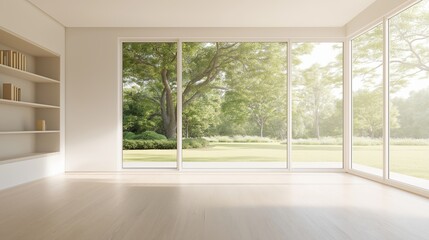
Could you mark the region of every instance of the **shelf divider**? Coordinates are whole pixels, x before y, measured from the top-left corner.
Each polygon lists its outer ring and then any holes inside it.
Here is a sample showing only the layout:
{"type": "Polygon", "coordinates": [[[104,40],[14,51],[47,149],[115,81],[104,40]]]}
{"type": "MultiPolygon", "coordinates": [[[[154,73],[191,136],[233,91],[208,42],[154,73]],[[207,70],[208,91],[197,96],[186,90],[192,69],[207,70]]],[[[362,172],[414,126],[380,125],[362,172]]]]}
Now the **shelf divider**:
{"type": "Polygon", "coordinates": [[[34,103],[19,101],[15,101],[3,99],[0,99],[0,104],[3,104],[12,105],[25,107],[42,108],[54,109],[58,109],[60,108],[59,106],[49,105],[44,104],[34,103]]]}
{"type": "Polygon", "coordinates": [[[26,80],[37,83],[54,83],[58,84],[61,83],[57,80],[56,80],[46,77],[29,72],[14,68],[4,65],[0,64],[0,73],[3,73],[7,75],[26,80]]]}
{"type": "Polygon", "coordinates": [[[60,131],[58,130],[49,130],[45,131],[0,131],[0,135],[10,135],[27,134],[47,134],[56,133],[60,133],[60,131]]]}

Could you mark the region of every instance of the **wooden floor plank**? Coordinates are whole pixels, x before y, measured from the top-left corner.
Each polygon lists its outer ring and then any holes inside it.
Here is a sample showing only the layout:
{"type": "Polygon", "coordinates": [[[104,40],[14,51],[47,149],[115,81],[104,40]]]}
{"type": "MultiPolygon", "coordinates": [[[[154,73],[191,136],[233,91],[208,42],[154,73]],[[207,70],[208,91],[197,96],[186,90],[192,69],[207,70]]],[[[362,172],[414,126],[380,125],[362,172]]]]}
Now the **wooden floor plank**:
{"type": "Polygon", "coordinates": [[[408,239],[429,239],[429,200],[425,198],[354,176],[340,173],[140,173],[136,174],[125,173],[121,174],[66,174],[45,179],[0,191],[0,239],[95,239],[200,240],[259,239],[263,240],[290,239],[408,239]]]}

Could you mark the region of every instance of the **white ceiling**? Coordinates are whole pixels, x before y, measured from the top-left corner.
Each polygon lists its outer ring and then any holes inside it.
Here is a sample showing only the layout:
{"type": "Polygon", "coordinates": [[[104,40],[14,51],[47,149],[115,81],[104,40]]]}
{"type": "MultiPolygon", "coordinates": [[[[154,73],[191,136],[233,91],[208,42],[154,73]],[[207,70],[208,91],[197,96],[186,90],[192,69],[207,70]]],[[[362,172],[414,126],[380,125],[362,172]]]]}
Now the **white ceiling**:
{"type": "Polygon", "coordinates": [[[27,0],[67,27],[339,27],[343,26],[376,0],[27,0]]]}

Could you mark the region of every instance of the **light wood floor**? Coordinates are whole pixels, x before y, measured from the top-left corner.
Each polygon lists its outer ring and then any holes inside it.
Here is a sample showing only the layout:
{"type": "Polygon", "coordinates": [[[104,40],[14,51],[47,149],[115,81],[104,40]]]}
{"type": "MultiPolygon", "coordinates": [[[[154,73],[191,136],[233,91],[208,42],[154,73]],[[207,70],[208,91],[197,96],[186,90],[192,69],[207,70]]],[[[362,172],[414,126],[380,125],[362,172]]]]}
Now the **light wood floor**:
{"type": "Polygon", "coordinates": [[[318,239],[340,240],[355,239],[369,240],[373,239],[400,240],[429,239],[429,199],[425,198],[347,174],[337,173],[260,173],[142,173],[128,174],[68,174],[49,178],[5,190],[0,191],[0,240],[17,239],[45,240],[52,239],[137,239],[172,240],[176,239],[191,240],[233,240],[318,239]]]}

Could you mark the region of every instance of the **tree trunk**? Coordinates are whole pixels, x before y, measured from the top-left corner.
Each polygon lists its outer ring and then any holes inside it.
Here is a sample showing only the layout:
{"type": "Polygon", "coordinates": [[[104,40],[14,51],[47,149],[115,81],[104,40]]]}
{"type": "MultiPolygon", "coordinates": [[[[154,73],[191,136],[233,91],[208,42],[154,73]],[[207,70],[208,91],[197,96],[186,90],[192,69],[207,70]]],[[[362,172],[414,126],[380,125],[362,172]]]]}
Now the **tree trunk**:
{"type": "Polygon", "coordinates": [[[318,139],[320,139],[320,121],[318,111],[316,110],[314,122],[315,132],[315,137],[318,139]]]}
{"type": "Polygon", "coordinates": [[[260,129],[260,137],[264,137],[263,133],[264,129],[264,122],[261,122],[260,129]]]}
{"type": "Polygon", "coordinates": [[[160,104],[161,106],[161,114],[163,122],[163,124],[165,132],[167,138],[176,138],[176,131],[177,127],[176,122],[176,111],[172,91],[169,84],[168,77],[168,73],[167,69],[162,69],[161,74],[162,79],[162,83],[164,88],[162,95],[160,104]]]}

